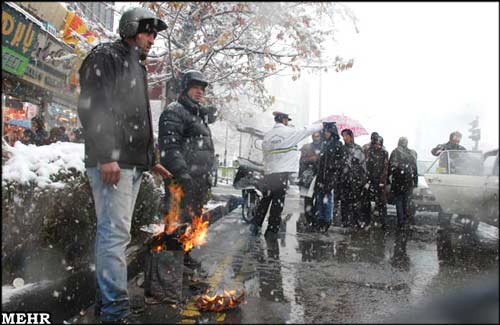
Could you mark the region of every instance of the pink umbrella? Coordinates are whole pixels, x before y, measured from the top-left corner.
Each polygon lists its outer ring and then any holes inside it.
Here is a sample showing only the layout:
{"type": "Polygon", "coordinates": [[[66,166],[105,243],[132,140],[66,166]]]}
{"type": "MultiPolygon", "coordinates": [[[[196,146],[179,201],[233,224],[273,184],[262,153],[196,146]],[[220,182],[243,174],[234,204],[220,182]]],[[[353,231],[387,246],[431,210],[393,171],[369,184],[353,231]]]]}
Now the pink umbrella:
{"type": "Polygon", "coordinates": [[[351,129],[355,137],[368,134],[367,130],[356,120],[344,115],[331,115],[321,119],[315,122],[336,122],[337,129],[338,129],[340,133],[343,129],[351,129]]]}

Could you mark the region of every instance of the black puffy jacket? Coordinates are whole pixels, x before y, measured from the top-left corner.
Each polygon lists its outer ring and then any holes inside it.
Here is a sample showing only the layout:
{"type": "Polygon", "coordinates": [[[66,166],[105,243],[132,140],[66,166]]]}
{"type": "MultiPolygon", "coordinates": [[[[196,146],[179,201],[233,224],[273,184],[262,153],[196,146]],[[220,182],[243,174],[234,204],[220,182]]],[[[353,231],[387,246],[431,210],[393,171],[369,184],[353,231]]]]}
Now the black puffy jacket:
{"type": "Polygon", "coordinates": [[[146,171],[154,165],[154,141],[152,129],[152,121],[147,86],[147,72],[144,66],[139,60],[139,52],[124,41],[117,41],[112,43],[100,44],[93,49],[83,62],[79,71],[80,76],[81,92],[78,104],[78,113],[84,130],[85,140],[85,162],[87,167],[93,167],[100,163],[117,161],[121,168],[140,168],[146,171]]]}
{"type": "Polygon", "coordinates": [[[411,194],[414,187],[417,187],[418,183],[418,174],[416,156],[416,152],[410,149],[399,146],[391,152],[389,163],[389,176],[392,180],[391,183],[391,191],[394,195],[407,194],[411,194]]]}
{"type": "Polygon", "coordinates": [[[342,171],[340,177],[340,196],[341,200],[356,202],[361,196],[363,188],[367,182],[367,175],[365,155],[361,146],[352,142],[344,145],[345,151],[342,171]]]}
{"type": "Polygon", "coordinates": [[[215,158],[214,153],[214,148],[210,130],[208,126],[209,115],[205,107],[202,107],[188,98],[187,95],[181,95],[178,101],[172,102],[162,113],[159,120],[159,138],[160,160],[161,164],[166,168],[178,179],[183,175],[187,174],[194,178],[203,175],[207,175],[211,172],[215,158]]]}
{"type": "Polygon", "coordinates": [[[334,189],[338,191],[340,183],[340,175],[343,170],[343,166],[346,153],[343,144],[340,142],[338,134],[333,134],[329,140],[323,139],[321,149],[320,156],[318,161],[317,174],[316,188],[326,193],[334,189]]]}

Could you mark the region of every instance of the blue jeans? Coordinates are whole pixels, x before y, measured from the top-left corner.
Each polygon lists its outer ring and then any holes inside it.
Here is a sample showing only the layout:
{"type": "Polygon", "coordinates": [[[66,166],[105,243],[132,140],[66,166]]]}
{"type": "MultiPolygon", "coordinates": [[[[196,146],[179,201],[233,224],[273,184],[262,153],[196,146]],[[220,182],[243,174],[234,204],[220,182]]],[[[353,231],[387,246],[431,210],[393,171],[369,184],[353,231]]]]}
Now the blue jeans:
{"type": "Polygon", "coordinates": [[[333,193],[332,191],[325,193],[320,191],[320,192],[315,193],[316,201],[315,206],[316,204],[316,209],[315,213],[316,217],[315,219],[319,221],[319,220],[323,220],[329,222],[331,221],[333,213],[333,193]],[[324,199],[326,195],[326,200],[324,199]]]}
{"type": "Polygon", "coordinates": [[[409,210],[409,197],[411,193],[404,193],[396,195],[395,194],[394,201],[395,203],[398,222],[399,227],[400,226],[404,225],[406,220],[409,216],[408,214],[409,210]]]}
{"type": "Polygon", "coordinates": [[[96,167],[86,169],[92,190],[95,204],[97,219],[97,227],[95,247],[95,257],[97,288],[96,307],[100,313],[102,321],[114,321],[129,315],[129,302],[127,282],[127,264],[125,250],[131,239],[130,233],[132,217],[142,178],[142,171],[134,169],[121,169],[119,181],[115,188],[102,183],[100,170],[96,167]]]}

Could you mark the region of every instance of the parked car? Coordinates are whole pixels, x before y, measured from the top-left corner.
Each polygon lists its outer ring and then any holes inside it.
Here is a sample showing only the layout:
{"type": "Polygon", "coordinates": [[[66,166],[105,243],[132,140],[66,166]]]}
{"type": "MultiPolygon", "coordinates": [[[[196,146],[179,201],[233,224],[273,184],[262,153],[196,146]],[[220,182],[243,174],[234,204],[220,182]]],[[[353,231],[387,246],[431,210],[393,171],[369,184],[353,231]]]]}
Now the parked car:
{"type": "Polygon", "coordinates": [[[441,208],[439,204],[431,190],[428,185],[425,179],[424,174],[429,168],[432,165],[433,161],[422,161],[417,161],[418,177],[418,186],[414,189],[412,194],[410,198],[410,204],[411,214],[414,218],[416,211],[440,212],[441,208]]]}
{"type": "Polygon", "coordinates": [[[498,149],[484,153],[477,151],[443,151],[424,175],[426,181],[440,205],[442,210],[439,217],[442,227],[448,224],[454,214],[467,230],[476,231],[480,221],[498,228],[499,205],[498,201],[499,187],[499,166],[498,149]]]}

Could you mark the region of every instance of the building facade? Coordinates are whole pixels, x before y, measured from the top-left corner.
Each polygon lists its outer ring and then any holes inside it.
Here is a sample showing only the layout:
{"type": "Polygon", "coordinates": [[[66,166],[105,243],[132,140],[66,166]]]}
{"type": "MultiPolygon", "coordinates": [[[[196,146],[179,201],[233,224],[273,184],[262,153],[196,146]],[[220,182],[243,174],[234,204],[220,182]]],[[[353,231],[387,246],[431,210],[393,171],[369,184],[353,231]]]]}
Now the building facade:
{"type": "Polygon", "coordinates": [[[70,76],[74,68],[74,60],[71,59],[74,49],[58,39],[50,29],[49,24],[53,26],[54,22],[41,21],[35,17],[34,12],[16,4],[3,2],[2,7],[2,105],[3,124],[2,134],[6,133],[4,129],[9,127],[11,119],[22,120],[28,120],[35,115],[40,115],[45,122],[46,129],[56,126],[77,127],[76,108],[77,95],[76,88],[71,83],[70,76]],[[50,121],[50,116],[54,117],[58,121],[50,121]]]}
{"type": "MultiPolygon", "coordinates": [[[[74,2],[74,3],[88,19],[97,22],[102,23],[106,29],[110,31],[114,31],[114,2],[74,2]]],[[[75,10],[78,8],[72,8],[75,10]]]]}

